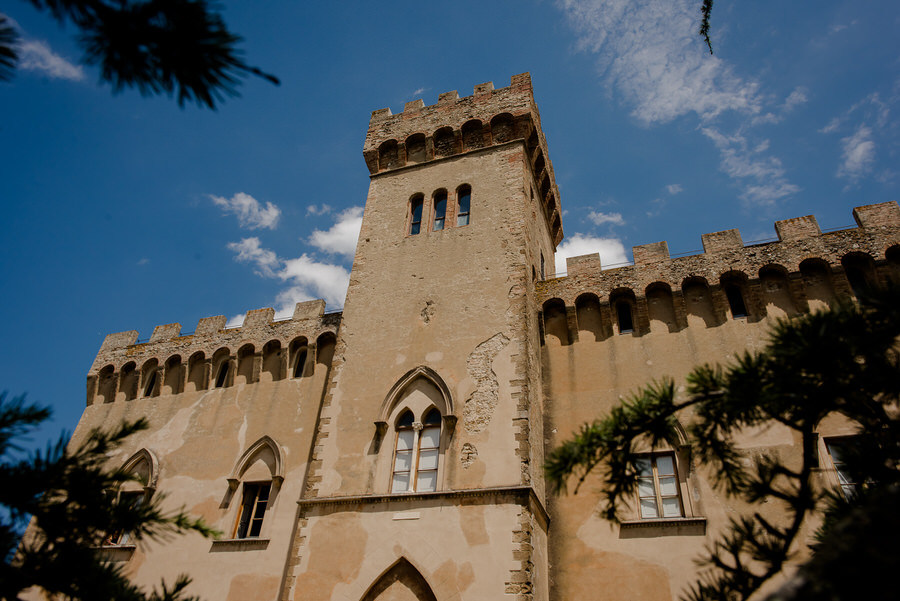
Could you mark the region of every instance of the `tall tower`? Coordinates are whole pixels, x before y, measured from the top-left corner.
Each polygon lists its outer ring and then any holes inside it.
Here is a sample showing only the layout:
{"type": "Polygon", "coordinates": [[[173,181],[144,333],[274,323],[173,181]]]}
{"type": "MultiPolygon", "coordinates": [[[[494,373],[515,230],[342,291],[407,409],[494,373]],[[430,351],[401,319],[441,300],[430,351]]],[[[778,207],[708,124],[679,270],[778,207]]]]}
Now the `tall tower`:
{"type": "Polygon", "coordinates": [[[476,86],[474,95],[460,99],[456,92],[441,94],[436,106],[410,101],[400,115],[384,109],[373,112],[363,150],[371,181],[328,388],[321,411],[286,582],[286,597],[294,599],[548,599],[545,491],[541,473],[543,443],[540,368],[540,336],[534,282],[552,268],[555,245],[562,239],[558,194],[528,74],[513,76],[510,87],[494,90],[491,83],[476,86]]]}

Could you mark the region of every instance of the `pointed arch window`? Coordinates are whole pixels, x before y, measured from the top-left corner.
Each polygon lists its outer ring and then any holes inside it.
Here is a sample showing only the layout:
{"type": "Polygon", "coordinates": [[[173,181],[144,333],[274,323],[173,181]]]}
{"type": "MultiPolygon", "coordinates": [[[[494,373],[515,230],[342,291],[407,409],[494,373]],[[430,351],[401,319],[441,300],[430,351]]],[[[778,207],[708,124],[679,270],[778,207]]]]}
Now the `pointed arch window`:
{"type": "Polygon", "coordinates": [[[458,208],[457,213],[457,226],[465,226],[469,224],[471,199],[471,188],[467,185],[459,188],[457,195],[458,200],[457,203],[458,208]]]}
{"type": "Polygon", "coordinates": [[[416,235],[420,233],[424,201],[424,197],[421,195],[417,195],[410,200],[410,216],[409,235],[416,235]]]}
{"type": "Polygon", "coordinates": [[[434,208],[434,212],[433,231],[439,231],[444,229],[447,206],[447,191],[442,190],[435,193],[433,202],[434,208]]]}
{"type": "Polygon", "coordinates": [[[228,480],[231,493],[241,500],[235,513],[231,539],[258,539],[264,536],[264,519],[275,500],[284,476],[283,459],[281,448],[274,440],[267,436],[263,436],[242,455],[228,480]]]}
{"type": "Polygon", "coordinates": [[[399,416],[396,425],[396,438],[391,489],[393,493],[412,492],[426,492],[436,490],[439,462],[441,431],[441,413],[433,406],[425,414],[421,422],[414,421],[414,416],[411,410],[407,409],[399,416]]]}

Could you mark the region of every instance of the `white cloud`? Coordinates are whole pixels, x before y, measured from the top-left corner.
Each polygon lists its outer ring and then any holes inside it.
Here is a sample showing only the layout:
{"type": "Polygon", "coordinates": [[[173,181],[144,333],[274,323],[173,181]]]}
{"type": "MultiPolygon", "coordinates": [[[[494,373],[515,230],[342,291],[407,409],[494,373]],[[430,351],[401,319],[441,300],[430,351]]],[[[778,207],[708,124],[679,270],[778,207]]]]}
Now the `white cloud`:
{"type": "MultiPolygon", "coordinates": [[[[279,258],[275,252],[262,247],[258,238],[252,237],[228,244],[228,248],[236,253],[235,261],[254,264],[256,273],[260,276],[282,280],[288,284],[287,288],[278,293],[276,300],[277,305],[276,318],[291,317],[296,302],[322,298],[332,307],[342,307],[349,283],[349,272],[343,266],[317,261],[305,254],[297,258],[289,259],[279,258]]],[[[229,325],[242,323],[235,316],[229,321],[229,325]]]]}
{"type": "Polygon", "coordinates": [[[595,253],[600,253],[601,265],[608,266],[627,262],[628,260],[623,243],[618,238],[602,238],[576,233],[563,241],[557,248],[555,256],[555,265],[557,274],[566,273],[566,258],[595,253]]]}
{"type": "Polygon", "coordinates": [[[421,87],[419,88],[418,88],[412,92],[411,96],[416,97],[422,95],[426,90],[427,92],[427,88],[421,87]]]}
{"type": "Polygon", "coordinates": [[[783,106],[786,111],[790,111],[795,107],[808,101],[807,92],[806,88],[801,86],[794,89],[786,99],[783,106]]]}
{"type": "Polygon", "coordinates": [[[320,205],[309,205],[306,212],[308,216],[309,215],[320,216],[331,212],[332,208],[330,205],[324,203],[320,205]]]}
{"type": "Polygon", "coordinates": [[[768,147],[767,141],[762,142],[752,149],[749,148],[746,138],[739,134],[728,136],[711,127],[701,128],[702,133],[712,140],[720,152],[721,158],[720,169],[730,177],[739,180],[751,180],[743,182],[744,190],[740,198],[749,204],[755,205],[768,206],[799,191],[799,187],[790,183],[785,176],[785,171],[780,160],[775,157],[761,155],[768,147]]]}
{"type": "Polygon", "coordinates": [[[246,316],[246,314],[237,314],[228,319],[226,323],[226,328],[234,328],[242,326],[246,316]]]}
{"type": "Polygon", "coordinates": [[[44,42],[36,40],[23,40],[18,47],[20,58],[18,67],[25,70],[40,72],[50,78],[77,81],[84,79],[85,75],[82,67],[71,63],[64,58],[52,51],[50,47],[44,42]]]}
{"type": "Polygon", "coordinates": [[[703,41],[695,34],[699,17],[696,0],[562,0],[560,4],[579,38],[580,47],[598,54],[607,85],[624,96],[625,100],[634,106],[632,115],[647,124],[669,121],[677,117],[694,113],[705,121],[729,109],[755,115],[761,111],[763,100],[755,82],[745,81],[734,74],[726,62],[704,51],[703,41]]]}
{"type": "Polygon", "coordinates": [[[594,224],[599,226],[607,223],[620,226],[625,225],[625,221],[620,213],[606,213],[591,211],[588,216],[588,217],[594,224]]]}
{"type": "Polygon", "coordinates": [[[819,133],[828,134],[837,131],[841,124],[841,119],[838,117],[834,117],[826,126],[818,130],[819,133]]]}
{"type": "Polygon", "coordinates": [[[854,134],[842,139],[843,153],[843,161],[838,170],[837,175],[855,181],[870,171],[875,159],[875,144],[872,138],[872,130],[864,125],[860,125],[854,134]]]}
{"type": "Polygon", "coordinates": [[[138,266],[141,266],[146,265],[150,263],[150,261],[148,258],[144,257],[145,258],[141,258],[137,263],[138,266]]]}
{"type": "Polygon", "coordinates": [[[322,298],[329,304],[333,306],[343,306],[349,282],[350,273],[343,266],[319,262],[304,254],[297,258],[285,260],[283,269],[277,274],[279,278],[292,284],[291,288],[280,293],[278,299],[283,304],[290,299],[297,299],[290,302],[322,298]]]}
{"type": "Polygon", "coordinates": [[[363,207],[352,207],[340,213],[335,224],[328,231],[314,230],[308,242],[319,249],[332,254],[340,254],[348,256],[352,256],[355,252],[362,221],[363,207]]]}
{"type": "Polygon", "coordinates": [[[275,229],[282,211],[271,202],[266,202],[264,209],[260,202],[248,194],[239,192],[230,199],[209,194],[210,199],[226,213],[236,214],[240,226],[250,229],[275,229]]]}
{"type": "Polygon", "coordinates": [[[683,191],[682,185],[678,184],[671,184],[666,186],[667,192],[671,195],[675,195],[683,191]]]}

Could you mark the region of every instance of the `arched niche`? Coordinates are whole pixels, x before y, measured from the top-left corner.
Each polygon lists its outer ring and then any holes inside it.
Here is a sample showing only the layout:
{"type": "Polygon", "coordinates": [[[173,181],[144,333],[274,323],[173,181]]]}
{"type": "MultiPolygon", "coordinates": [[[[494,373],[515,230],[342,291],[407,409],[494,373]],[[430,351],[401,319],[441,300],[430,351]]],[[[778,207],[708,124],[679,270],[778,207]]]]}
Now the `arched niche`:
{"type": "Polygon", "coordinates": [[[98,389],[97,398],[103,403],[109,403],[114,402],[116,393],[116,380],[115,369],[113,365],[108,365],[101,369],[98,375],[98,389]]]}
{"type": "Polygon", "coordinates": [[[791,295],[787,270],[780,265],[770,264],[761,268],[759,272],[760,286],[765,304],[766,314],[770,317],[789,317],[797,314],[797,309],[791,295]]]}
{"type": "Polygon", "coordinates": [[[456,153],[456,143],[454,130],[449,126],[438,129],[433,135],[434,152],[436,157],[441,157],[450,156],[456,153]]]}
{"type": "Polygon", "coordinates": [[[129,361],[120,369],[119,388],[119,394],[127,401],[133,400],[137,397],[138,385],[138,373],[136,365],[134,361],[129,361]]]}
{"type": "Polygon", "coordinates": [[[262,370],[259,379],[267,381],[277,381],[284,378],[284,365],[282,348],[280,340],[270,340],[263,348],[262,370]]]}
{"type": "Polygon", "coordinates": [[[289,349],[289,365],[290,373],[292,378],[299,378],[305,376],[310,375],[312,366],[308,360],[309,352],[307,338],[302,336],[294,339],[290,344],[289,349]]]}
{"type": "Polygon", "coordinates": [[[412,565],[405,557],[401,557],[380,575],[361,598],[361,601],[436,601],[436,597],[421,572],[412,565]]]}
{"type": "Polygon", "coordinates": [[[586,341],[601,341],[604,337],[605,330],[602,318],[600,302],[597,296],[592,293],[584,293],[577,298],[575,302],[576,312],[576,319],[579,333],[578,338],[579,342],[586,341]]]}
{"type": "Polygon", "coordinates": [[[159,396],[161,387],[161,373],[159,369],[159,361],[155,358],[151,358],[144,363],[141,369],[141,377],[142,397],[155,397],[159,396]]]}
{"type": "Polygon", "coordinates": [[[213,355],[211,361],[213,384],[213,388],[224,388],[232,385],[234,377],[234,370],[232,364],[230,352],[228,348],[223,347],[217,350],[213,355]]]}
{"type": "Polygon", "coordinates": [[[852,252],[842,256],[841,263],[854,296],[859,297],[867,290],[877,285],[877,277],[875,271],[875,266],[873,258],[868,254],[861,252],[852,252]]]}
{"type": "Polygon", "coordinates": [[[391,139],[384,142],[380,145],[378,150],[379,158],[379,170],[391,169],[401,166],[401,163],[399,159],[398,144],[396,140],[391,139]]]}
{"type": "Polygon", "coordinates": [[[417,133],[408,137],[405,143],[408,163],[420,163],[426,161],[426,136],[422,133],[417,133]]]}
{"type": "Polygon", "coordinates": [[[166,360],[164,371],[164,380],[161,394],[178,394],[183,391],[184,377],[184,367],[181,355],[173,355],[166,360]]]}
{"type": "Polygon", "coordinates": [[[515,124],[514,117],[509,113],[502,113],[493,117],[490,122],[491,126],[492,141],[496,144],[503,143],[515,139],[515,124]]]}
{"type": "Polygon", "coordinates": [[[336,338],[334,332],[323,332],[317,339],[316,344],[316,370],[318,371],[320,367],[327,370],[331,367],[334,355],[336,344],[336,338]]]}
{"type": "Polygon", "coordinates": [[[687,315],[688,325],[701,325],[705,327],[713,327],[719,324],[716,317],[710,288],[706,279],[696,276],[687,278],[682,282],[682,289],[687,315]]]}
{"type": "Polygon", "coordinates": [[[629,288],[618,288],[611,292],[609,300],[614,330],[615,334],[626,334],[639,335],[637,308],[636,296],[633,290],[629,288]]]}
{"type": "Polygon", "coordinates": [[[732,270],[725,273],[720,276],[720,286],[725,295],[728,307],[728,311],[733,319],[742,318],[747,318],[751,317],[748,278],[746,274],[737,270],[732,270]]]}
{"type": "Polygon", "coordinates": [[[205,352],[197,351],[189,357],[188,368],[188,381],[186,387],[187,391],[207,390],[209,373],[208,374],[209,366],[205,356],[205,352]]]}
{"type": "Polygon", "coordinates": [[[284,479],[284,462],[283,451],[276,441],[268,435],[264,435],[245,451],[236,463],[228,479],[229,487],[234,491],[242,481],[272,481],[273,485],[280,485],[284,479]]]}
{"type": "Polygon", "coordinates": [[[484,147],[483,125],[481,121],[477,119],[473,119],[464,123],[461,129],[464,150],[467,151],[484,147]]]}
{"type": "Polygon", "coordinates": [[[256,381],[255,364],[255,348],[253,344],[245,344],[238,349],[237,356],[237,373],[236,382],[249,384],[256,381]]]}
{"type": "Polygon", "coordinates": [[[651,332],[673,332],[677,330],[677,325],[674,307],[673,295],[670,285],[664,282],[653,282],[645,288],[645,295],[648,308],[648,315],[651,332]]]}
{"type": "Polygon", "coordinates": [[[546,344],[550,346],[569,345],[571,341],[569,336],[566,309],[564,301],[558,298],[546,300],[543,306],[544,339],[546,344]]]}
{"type": "Polygon", "coordinates": [[[834,305],[837,299],[832,279],[832,270],[828,263],[818,258],[810,258],[801,262],[799,268],[810,311],[822,310],[834,305]]]}
{"type": "Polygon", "coordinates": [[[153,492],[157,487],[159,472],[159,462],[155,453],[147,448],[142,448],[135,453],[125,462],[120,470],[121,472],[134,475],[143,485],[145,492],[153,492]]]}

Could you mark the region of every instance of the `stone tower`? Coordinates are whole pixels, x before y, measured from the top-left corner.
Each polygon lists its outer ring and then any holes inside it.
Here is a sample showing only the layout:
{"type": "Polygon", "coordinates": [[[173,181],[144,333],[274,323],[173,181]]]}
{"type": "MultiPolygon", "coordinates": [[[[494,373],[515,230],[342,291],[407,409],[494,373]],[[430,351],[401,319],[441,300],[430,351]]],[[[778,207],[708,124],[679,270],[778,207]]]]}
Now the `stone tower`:
{"type": "Polygon", "coordinates": [[[418,599],[485,599],[520,594],[546,600],[548,593],[546,543],[547,524],[542,477],[542,412],[540,398],[540,335],[533,284],[552,264],[555,246],[562,236],[558,194],[528,74],[513,76],[510,87],[494,90],[491,83],[476,86],[474,95],[460,99],[455,91],[441,95],[436,106],[411,101],[398,116],[385,109],[373,112],[363,153],[372,176],[328,389],[321,411],[295,545],[293,599],[375,599],[386,587],[415,592],[418,599]]]}

